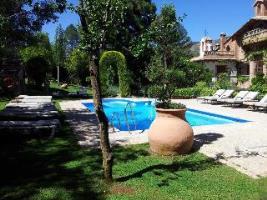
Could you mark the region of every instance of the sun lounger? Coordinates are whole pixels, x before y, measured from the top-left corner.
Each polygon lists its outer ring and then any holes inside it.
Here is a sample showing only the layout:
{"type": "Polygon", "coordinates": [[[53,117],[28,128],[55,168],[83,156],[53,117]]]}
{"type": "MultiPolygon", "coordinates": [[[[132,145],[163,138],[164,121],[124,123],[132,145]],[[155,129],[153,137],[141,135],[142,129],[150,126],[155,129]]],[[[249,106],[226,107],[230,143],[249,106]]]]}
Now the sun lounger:
{"type": "Polygon", "coordinates": [[[14,99],[52,99],[52,96],[33,96],[23,95],[20,95],[14,99]]]}
{"type": "Polygon", "coordinates": [[[243,103],[244,105],[252,107],[254,109],[261,108],[265,108],[263,109],[267,108],[267,94],[260,100],[262,101],[256,102],[245,102],[243,103]]]}
{"type": "Polygon", "coordinates": [[[59,114],[58,111],[33,111],[28,111],[10,110],[5,110],[1,112],[0,113],[0,120],[6,120],[10,119],[15,120],[35,120],[46,119],[59,118],[59,114]]]}
{"type": "Polygon", "coordinates": [[[198,97],[197,100],[205,100],[207,98],[214,97],[215,98],[219,98],[222,94],[223,96],[223,93],[227,90],[221,89],[217,90],[216,93],[212,96],[206,96],[198,97]]]}
{"type": "Polygon", "coordinates": [[[0,114],[0,120],[0,129],[2,133],[3,131],[8,132],[15,132],[17,131],[29,133],[33,132],[34,133],[44,129],[51,131],[51,136],[53,136],[60,125],[60,121],[58,120],[59,114],[54,105],[51,101],[52,97],[41,98],[37,96],[20,96],[16,99],[7,104],[5,109],[0,114]]]}
{"type": "Polygon", "coordinates": [[[8,103],[6,106],[6,108],[13,107],[30,108],[45,108],[43,107],[54,105],[51,103],[42,103],[30,102],[14,103],[10,102],[12,103],[8,103]]]}
{"type": "Polygon", "coordinates": [[[51,99],[33,99],[29,98],[31,99],[26,98],[24,99],[16,99],[9,101],[12,103],[50,103],[52,102],[51,99]]]}
{"type": "Polygon", "coordinates": [[[218,102],[223,103],[227,103],[228,101],[235,100],[243,100],[245,97],[249,92],[250,91],[241,91],[233,98],[229,98],[219,99],[218,102]]]}
{"type": "Polygon", "coordinates": [[[53,137],[56,132],[60,126],[60,121],[57,119],[53,119],[51,120],[46,120],[28,121],[0,121],[0,127],[1,133],[5,132],[9,132],[13,133],[19,131],[20,133],[24,132],[22,133],[32,134],[33,132],[37,132],[41,133],[40,131],[44,130],[45,129],[50,131],[50,138],[53,137]]]}
{"type": "Polygon", "coordinates": [[[234,92],[234,90],[226,90],[219,98],[217,97],[211,97],[205,98],[205,101],[209,102],[213,104],[218,102],[220,100],[225,99],[231,97],[234,92]]]}
{"type": "Polygon", "coordinates": [[[253,101],[256,99],[259,94],[259,92],[248,92],[246,96],[242,99],[237,98],[235,99],[236,98],[232,99],[226,99],[224,102],[225,104],[233,106],[241,106],[244,102],[248,102],[253,101]]]}

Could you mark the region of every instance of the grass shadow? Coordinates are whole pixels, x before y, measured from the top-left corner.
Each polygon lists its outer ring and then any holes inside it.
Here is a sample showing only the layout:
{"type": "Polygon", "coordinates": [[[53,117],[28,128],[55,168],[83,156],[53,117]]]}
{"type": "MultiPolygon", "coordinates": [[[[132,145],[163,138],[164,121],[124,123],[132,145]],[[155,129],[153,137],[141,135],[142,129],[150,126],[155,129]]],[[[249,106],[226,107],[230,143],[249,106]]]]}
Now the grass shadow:
{"type": "Polygon", "coordinates": [[[5,138],[1,138],[0,147],[0,157],[1,161],[0,170],[0,199],[74,199],[94,199],[98,200],[105,199],[105,194],[99,188],[100,181],[102,177],[101,172],[101,157],[98,150],[89,151],[83,150],[78,146],[69,129],[65,124],[59,135],[52,140],[42,140],[31,137],[27,137],[23,136],[19,137],[5,136],[5,138]]]}

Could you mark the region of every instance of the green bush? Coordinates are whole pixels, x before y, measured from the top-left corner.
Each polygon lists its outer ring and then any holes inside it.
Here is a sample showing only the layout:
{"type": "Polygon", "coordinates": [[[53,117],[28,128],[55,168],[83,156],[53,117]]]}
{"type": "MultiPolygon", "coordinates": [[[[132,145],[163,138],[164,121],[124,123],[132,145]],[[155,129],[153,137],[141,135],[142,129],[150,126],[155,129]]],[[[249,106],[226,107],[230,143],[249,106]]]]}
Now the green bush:
{"type": "Polygon", "coordinates": [[[200,96],[200,90],[194,87],[190,88],[186,88],[176,89],[173,96],[175,98],[194,98],[198,96],[200,96]]]}
{"type": "Polygon", "coordinates": [[[265,76],[262,74],[257,74],[255,78],[252,79],[252,85],[250,89],[253,91],[257,91],[264,95],[265,94],[267,94],[267,77],[263,77],[265,76]]]}
{"type": "Polygon", "coordinates": [[[121,96],[124,97],[128,96],[131,94],[130,85],[131,82],[128,70],[127,68],[125,56],[121,53],[116,51],[107,51],[102,54],[102,55],[99,62],[100,70],[100,79],[102,87],[102,91],[103,91],[105,95],[109,89],[112,85],[119,85],[119,91],[121,96]]]}
{"type": "Polygon", "coordinates": [[[248,80],[249,82],[249,77],[243,76],[238,76],[237,80],[239,81],[237,82],[242,84],[247,82],[248,80]]]}
{"type": "Polygon", "coordinates": [[[180,89],[176,89],[174,95],[172,95],[176,98],[195,98],[201,96],[209,96],[214,94],[216,90],[215,88],[211,87],[208,86],[206,82],[198,82],[195,87],[185,88],[180,89]]]}
{"type": "Polygon", "coordinates": [[[218,79],[215,84],[215,87],[218,89],[231,89],[233,86],[230,80],[230,76],[226,73],[221,73],[220,75],[219,73],[218,79]]]}

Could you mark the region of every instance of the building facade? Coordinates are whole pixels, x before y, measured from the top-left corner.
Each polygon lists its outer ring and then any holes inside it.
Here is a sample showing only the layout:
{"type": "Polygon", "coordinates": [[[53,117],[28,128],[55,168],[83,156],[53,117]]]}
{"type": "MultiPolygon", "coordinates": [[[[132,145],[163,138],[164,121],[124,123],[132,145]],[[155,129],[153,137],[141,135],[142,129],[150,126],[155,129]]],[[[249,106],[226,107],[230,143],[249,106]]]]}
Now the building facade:
{"type": "Polygon", "coordinates": [[[255,16],[251,19],[245,24],[236,32],[231,36],[227,37],[225,33],[221,33],[219,41],[215,42],[210,37],[204,37],[200,42],[200,50],[199,57],[192,58],[192,61],[197,62],[203,63],[206,67],[210,69],[213,74],[213,81],[216,81],[219,74],[222,73],[227,73],[230,75],[232,83],[237,83],[237,76],[243,76],[248,77],[249,80],[256,76],[257,73],[261,73],[267,76],[267,62],[266,58],[267,54],[267,0],[255,0],[254,8],[255,10],[255,16]]]}

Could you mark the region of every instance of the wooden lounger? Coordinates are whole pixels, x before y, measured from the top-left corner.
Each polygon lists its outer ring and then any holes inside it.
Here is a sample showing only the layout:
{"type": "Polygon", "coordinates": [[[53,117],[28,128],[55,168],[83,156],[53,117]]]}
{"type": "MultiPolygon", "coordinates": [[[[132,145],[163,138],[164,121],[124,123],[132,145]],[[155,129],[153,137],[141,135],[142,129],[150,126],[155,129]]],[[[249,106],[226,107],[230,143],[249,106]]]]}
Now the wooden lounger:
{"type": "Polygon", "coordinates": [[[23,112],[19,111],[7,111],[9,110],[0,112],[0,120],[10,120],[8,119],[17,120],[34,120],[47,119],[58,118],[59,116],[59,115],[58,111],[38,111],[40,112],[32,111],[27,111],[23,112]]]}
{"type": "Polygon", "coordinates": [[[1,132],[3,131],[12,132],[19,131],[24,133],[31,134],[46,129],[51,130],[49,139],[50,138],[51,138],[55,135],[56,131],[60,128],[60,121],[57,119],[53,119],[51,120],[47,120],[29,121],[0,121],[0,128],[1,132]]]}

